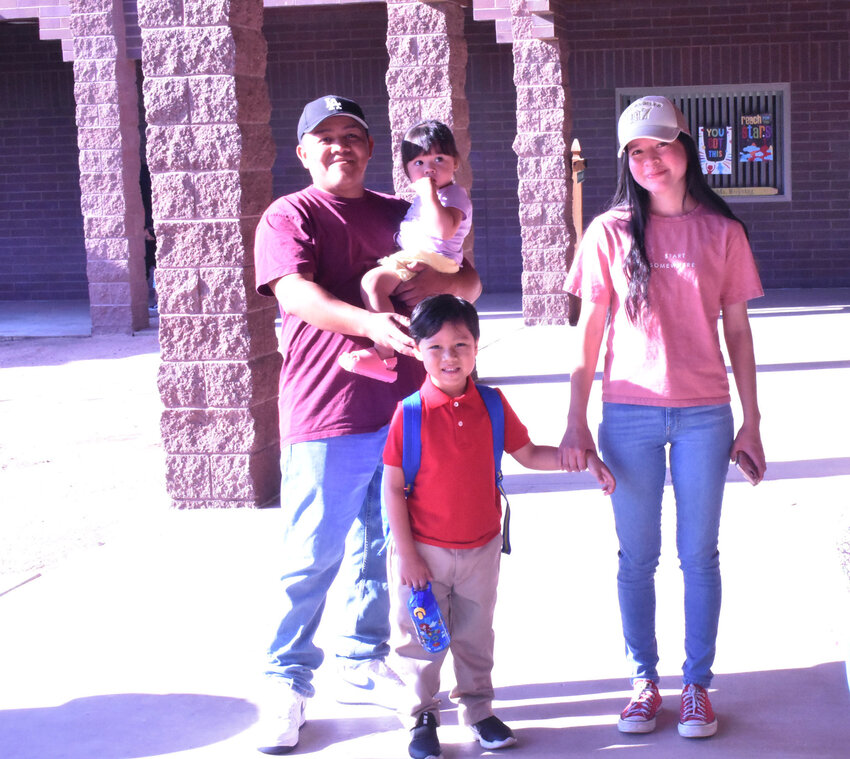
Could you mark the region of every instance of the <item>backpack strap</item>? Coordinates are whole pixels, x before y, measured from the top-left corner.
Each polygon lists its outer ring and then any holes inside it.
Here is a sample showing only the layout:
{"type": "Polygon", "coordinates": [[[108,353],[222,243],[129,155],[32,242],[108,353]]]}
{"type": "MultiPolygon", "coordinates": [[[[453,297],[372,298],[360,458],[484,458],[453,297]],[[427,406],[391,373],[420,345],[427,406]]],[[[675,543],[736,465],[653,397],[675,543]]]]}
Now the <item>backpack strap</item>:
{"type": "Polygon", "coordinates": [[[492,428],[495,475],[496,486],[505,502],[502,535],[503,539],[502,552],[510,555],[511,549],[509,532],[510,524],[510,508],[506,492],[503,486],[503,477],[501,469],[501,461],[504,448],[504,409],[500,395],[494,388],[484,385],[476,385],[488,411],[492,428]]]}
{"type": "Polygon", "coordinates": [[[406,498],[409,498],[413,488],[413,484],[420,467],[421,457],[421,429],[422,409],[421,396],[418,391],[402,400],[403,420],[403,437],[402,466],[405,482],[404,492],[406,498]]]}
{"type": "MultiPolygon", "coordinates": [[[[421,438],[422,403],[420,392],[416,392],[402,400],[403,432],[402,466],[405,482],[404,492],[406,498],[410,498],[416,476],[420,468],[422,443],[421,438]]],[[[484,385],[476,385],[485,404],[491,423],[496,486],[505,502],[502,533],[503,538],[502,553],[511,554],[509,531],[510,525],[510,508],[507,496],[503,486],[503,477],[501,469],[501,461],[504,448],[504,409],[500,395],[494,388],[484,385]]]]}

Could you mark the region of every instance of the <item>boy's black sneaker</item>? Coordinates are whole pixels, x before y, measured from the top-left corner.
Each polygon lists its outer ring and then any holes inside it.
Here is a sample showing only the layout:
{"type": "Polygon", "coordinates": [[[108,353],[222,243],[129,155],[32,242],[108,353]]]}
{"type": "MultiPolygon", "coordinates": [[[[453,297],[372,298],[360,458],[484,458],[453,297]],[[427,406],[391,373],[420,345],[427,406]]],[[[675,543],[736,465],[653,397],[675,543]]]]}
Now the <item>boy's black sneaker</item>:
{"type": "Polygon", "coordinates": [[[498,749],[514,745],[517,741],[512,730],[494,715],[493,715],[470,726],[475,735],[476,735],[481,746],[487,749],[498,749]]]}
{"type": "Polygon", "coordinates": [[[438,759],[442,756],[441,749],[437,734],[437,721],[435,715],[431,712],[424,712],[418,717],[416,725],[411,731],[411,741],[409,745],[409,754],[412,759],[438,759]]]}

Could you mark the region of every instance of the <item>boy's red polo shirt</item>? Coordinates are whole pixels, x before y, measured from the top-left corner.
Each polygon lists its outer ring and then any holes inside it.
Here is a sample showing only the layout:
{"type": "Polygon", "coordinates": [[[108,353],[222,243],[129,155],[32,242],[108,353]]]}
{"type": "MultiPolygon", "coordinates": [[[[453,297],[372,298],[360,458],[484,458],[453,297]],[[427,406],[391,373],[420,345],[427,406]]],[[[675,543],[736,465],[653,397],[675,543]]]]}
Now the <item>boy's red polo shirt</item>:
{"type": "MultiPolygon", "coordinates": [[[[472,548],[482,546],[499,534],[501,527],[501,500],[496,488],[491,423],[485,404],[473,382],[469,380],[466,393],[455,398],[448,397],[427,378],[421,389],[422,403],[422,451],[420,468],[416,478],[413,493],[407,502],[413,536],[417,541],[446,548],[472,548]]],[[[527,430],[500,392],[505,414],[505,452],[512,453],[530,442],[527,430]]],[[[393,416],[383,457],[385,465],[402,467],[403,414],[400,403],[393,416]]]]}

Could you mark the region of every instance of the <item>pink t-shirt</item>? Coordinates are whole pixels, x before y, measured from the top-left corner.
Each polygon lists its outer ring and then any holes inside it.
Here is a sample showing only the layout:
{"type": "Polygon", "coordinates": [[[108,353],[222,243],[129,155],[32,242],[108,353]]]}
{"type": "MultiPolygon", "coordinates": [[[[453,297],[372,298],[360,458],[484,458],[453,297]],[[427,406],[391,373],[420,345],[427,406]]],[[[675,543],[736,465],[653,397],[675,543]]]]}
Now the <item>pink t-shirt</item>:
{"type": "Polygon", "coordinates": [[[677,217],[652,216],[646,229],[646,248],[651,267],[649,291],[649,311],[637,326],[628,319],[624,304],[629,290],[622,263],[631,243],[627,213],[620,208],[602,214],[589,225],[567,279],[566,290],[593,303],[609,303],[611,310],[603,377],[603,402],[682,407],[730,402],[729,385],[718,334],[718,320],[722,307],[764,295],[745,231],[740,224],[699,205],[693,212],[677,217]]]}
{"type": "MultiPolygon", "coordinates": [[[[264,295],[273,295],[268,283],[291,273],[311,274],[315,282],[339,299],[361,307],[360,281],[364,273],[375,266],[378,259],[394,248],[393,238],[409,204],[398,198],[368,191],[358,199],[340,198],[311,187],[276,200],[264,213],[256,231],[255,259],[257,291],[264,295]]],[[[336,361],[340,353],[369,346],[370,341],[319,329],[282,310],[281,347],[283,358],[279,389],[280,432],[282,445],[343,435],[375,432],[390,421],[397,402],[419,388],[425,373],[419,360],[398,355],[397,382],[385,383],[343,370],[336,361]]]]}

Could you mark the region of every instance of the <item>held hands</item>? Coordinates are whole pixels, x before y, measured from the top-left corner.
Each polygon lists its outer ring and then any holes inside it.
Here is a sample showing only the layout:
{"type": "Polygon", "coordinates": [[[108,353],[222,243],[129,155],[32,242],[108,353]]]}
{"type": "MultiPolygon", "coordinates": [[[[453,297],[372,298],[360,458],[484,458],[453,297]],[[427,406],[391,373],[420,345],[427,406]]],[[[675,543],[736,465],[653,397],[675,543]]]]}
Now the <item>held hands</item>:
{"type": "Polygon", "coordinates": [[[588,452],[595,453],[596,449],[592,435],[588,427],[584,425],[568,425],[559,447],[561,458],[561,469],[572,472],[578,472],[588,470],[588,452]]]}
{"type": "Polygon", "coordinates": [[[614,492],[616,485],[615,477],[594,451],[587,450],[587,461],[588,469],[602,486],[602,493],[609,496],[614,492]]]}
{"type": "Polygon", "coordinates": [[[613,475],[597,454],[592,435],[586,425],[569,425],[565,433],[559,448],[560,464],[562,469],[571,472],[578,472],[589,470],[600,484],[605,495],[610,495],[615,491],[616,481],[613,475]]]}

